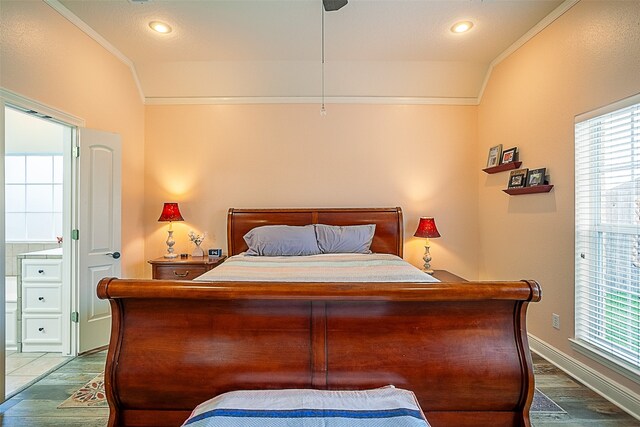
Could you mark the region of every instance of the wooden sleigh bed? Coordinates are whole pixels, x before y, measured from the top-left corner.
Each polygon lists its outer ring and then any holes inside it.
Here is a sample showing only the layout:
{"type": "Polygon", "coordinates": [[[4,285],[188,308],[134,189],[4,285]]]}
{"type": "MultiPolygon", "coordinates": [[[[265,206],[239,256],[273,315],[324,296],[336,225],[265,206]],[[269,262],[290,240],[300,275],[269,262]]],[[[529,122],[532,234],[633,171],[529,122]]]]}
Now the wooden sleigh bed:
{"type": "MultiPolygon", "coordinates": [[[[105,377],[110,426],[179,426],[196,405],[216,395],[233,390],[302,388],[354,390],[392,385],[413,391],[432,426],[529,426],[529,409],[533,398],[534,382],[526,331],[527,303],[541,300],[541,289],[535,281],[440,283],[329,283],[201,282],[104,278],[98,283],[98,297],[110,300],[113,321],[105,377]]],[[[242,236],[256,226],[279,224],[300,225],[319,223],[335,225],[377,224],[371,251],[403,255],[403,224],[401,208],[383,209],[230,209],[228,217],[228,249],[231,256],[247,249],[242,236]]]]}

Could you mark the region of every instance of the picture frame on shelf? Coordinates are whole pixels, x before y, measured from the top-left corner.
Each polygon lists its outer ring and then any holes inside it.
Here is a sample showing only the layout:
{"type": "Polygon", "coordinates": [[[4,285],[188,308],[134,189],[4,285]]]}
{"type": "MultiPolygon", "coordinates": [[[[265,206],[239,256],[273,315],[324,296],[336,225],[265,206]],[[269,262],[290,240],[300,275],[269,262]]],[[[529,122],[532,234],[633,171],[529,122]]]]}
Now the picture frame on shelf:
{"type": "Polygon", "coordinates": [[[533,169],[528,172],[527,179],[527,186],[530,187],[541,185],[544,185],[545,183],[546,168],[540,168],[536,169],[533,169]]]}
{"type": "Polygon", "coordinates": [[[500,164],[500,162],[502,151],[502,144],[500,144],[490,148],[487,163],[487,168],[496,166],[500,164]]]}
{"type": "Polygon", "coordinates": [[[508,188],[522,188],[526,186],[528,173],[528,169],[524,168],[525,169],[519,169],[511,171],[508,184],[508,188]]]}
{"type": "Polygon", "coordinates": [[[514,147],[509,149],[502,151],[501,160],[500,164],[505,164],[514,162],[518,160],[518,152],[517,147],[514,147]]]}

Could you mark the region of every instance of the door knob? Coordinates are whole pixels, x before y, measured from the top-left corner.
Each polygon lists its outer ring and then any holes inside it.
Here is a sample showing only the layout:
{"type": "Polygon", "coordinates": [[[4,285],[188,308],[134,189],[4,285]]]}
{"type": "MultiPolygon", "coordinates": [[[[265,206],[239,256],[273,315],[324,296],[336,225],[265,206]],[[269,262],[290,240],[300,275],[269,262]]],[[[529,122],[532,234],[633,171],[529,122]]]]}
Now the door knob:
{"type": "Polygon", "coordinates": [[[116,252],[112,252],[105,254],[111,256],[115,259],[121,258],[120,257],[120,252],[114,251],[116,252]]]}

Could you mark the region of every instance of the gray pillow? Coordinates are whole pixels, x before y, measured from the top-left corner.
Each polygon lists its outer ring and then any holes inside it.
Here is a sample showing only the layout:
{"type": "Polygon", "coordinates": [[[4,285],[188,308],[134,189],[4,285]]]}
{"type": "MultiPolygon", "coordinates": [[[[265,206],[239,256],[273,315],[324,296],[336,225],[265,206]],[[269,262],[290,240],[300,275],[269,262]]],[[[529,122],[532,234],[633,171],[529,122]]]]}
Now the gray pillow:
{"type": "Polygon", "coordinates": [[[321,253],[316,240],[314,225],[297,226],[274,225],[257,227],[246,233],[243,237],[248,246],[247,255],[272,256],[294,256],[315,255],[321,253]]]}
{"type": "Polygon", "coordinates": [[[316,235],[318,242],[318,246],[322,253],[371,253],[370,247],[372,242],[375,231],[375,224],[358,225],[350,226],[334,226],[322,224],[316,224],[316,235]]]}

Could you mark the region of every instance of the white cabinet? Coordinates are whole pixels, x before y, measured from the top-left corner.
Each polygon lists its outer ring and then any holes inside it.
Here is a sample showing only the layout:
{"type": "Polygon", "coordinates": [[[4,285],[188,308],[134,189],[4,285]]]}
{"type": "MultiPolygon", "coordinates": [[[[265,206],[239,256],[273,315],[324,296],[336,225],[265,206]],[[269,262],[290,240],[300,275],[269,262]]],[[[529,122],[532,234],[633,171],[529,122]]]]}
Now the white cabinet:
{"type": "Polygon", "coordinates": [[[21,273],[21,344],[22,352],[62,352],[62,259],[36,259],[22,258],[21,273]]]}

